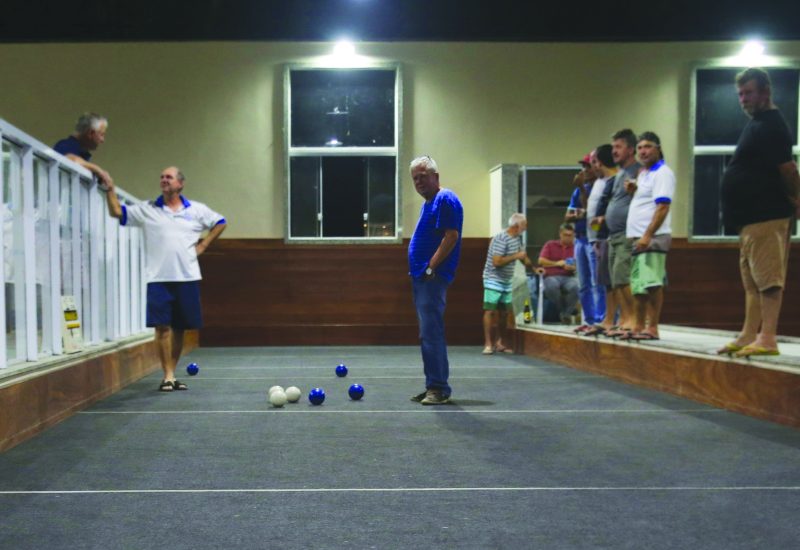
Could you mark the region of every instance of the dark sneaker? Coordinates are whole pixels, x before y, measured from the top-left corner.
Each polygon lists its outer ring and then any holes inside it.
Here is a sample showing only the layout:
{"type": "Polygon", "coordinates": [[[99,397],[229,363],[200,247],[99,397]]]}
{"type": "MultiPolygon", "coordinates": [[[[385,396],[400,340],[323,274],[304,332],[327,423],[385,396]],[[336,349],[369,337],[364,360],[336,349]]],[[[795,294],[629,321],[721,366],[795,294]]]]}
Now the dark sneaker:
{"type": "Polygon", "coordinates": [[[427,394],[427,390],[419,394],[411,397],[410,400],[414,402],[420,402],[425,398],[427,394]]]}
{"type": "Polygon", "coordinates": [[[450,398],[444,395],[438,390],[428,390],[424,398],[419,402],[423,405],[443,405],[448,403],[450,398]]]}

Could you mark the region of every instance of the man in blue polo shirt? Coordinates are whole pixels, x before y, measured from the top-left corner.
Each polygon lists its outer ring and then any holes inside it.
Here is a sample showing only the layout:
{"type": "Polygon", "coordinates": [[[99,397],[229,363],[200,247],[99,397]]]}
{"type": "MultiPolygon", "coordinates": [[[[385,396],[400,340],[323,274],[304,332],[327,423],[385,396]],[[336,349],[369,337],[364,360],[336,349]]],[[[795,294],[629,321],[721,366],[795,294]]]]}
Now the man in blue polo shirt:
{"type": "Polygon", "coordinates": [[[429,155],[413,159],[410,165],[410,172],[416,190],[425,200],[422,206],[419,219],[409,245],[409,273],[412,278],[414,301],[419,322],[426,391],[410,399],[425,405],[445,405],[450,399],[451,389],[448,383],[449,369],[445,337],[444,315],[447,288],[454,278],[459,259],[463,218],[463,207],[453,191],[440,187],[438,165],[429,155]]]}
{"type": "Polygon", "coordinates": [[[168,167],[161,172],[160,182],[162,194],[155,200],[130,206],[120,205],[112,182],[108,190],[107,200],[110,215],[119,219],[122,226],[142,227],[144,234],[147,289],[147,327],[155,327],[157,345],[164,374],[159,390],[165,392],[188,389],[186,385],[175,378],[175,368],[181,356],[184,330],[201,328],[202,320],[200,307],[199,284],[201,277],[198,258],[226,227],[225,219],[202,203],[187,200],[181,193],[184,187],[185,177],[177,167],[168,167]],[[208,234],[200,241],[201,234],[207,230],[208,234]]]}
{"type": "Polygon", "coordinates": [[[108,122],[105,117],[96,113],[89,112],[80,116],[76,124],[75,132],[66,138],[59,141],[53,146],[54,150],[91,171],[105,188],[112,183],[109,173],[96,164],[89,161],[92,156],[91,151],[95,150],[105,141],[105,137],[108,126],[108,122]]]}

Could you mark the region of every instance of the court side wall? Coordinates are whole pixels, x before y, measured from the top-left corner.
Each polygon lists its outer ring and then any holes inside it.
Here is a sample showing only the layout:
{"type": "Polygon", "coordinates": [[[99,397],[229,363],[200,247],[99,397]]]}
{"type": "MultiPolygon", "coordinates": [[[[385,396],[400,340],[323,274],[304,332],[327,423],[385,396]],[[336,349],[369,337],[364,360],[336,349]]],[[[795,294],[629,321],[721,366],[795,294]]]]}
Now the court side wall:
{"type": "MultiPolygon", "coordinates": [[[[94,158],[111,172],[118,184],[141,198],[158,195],[158,170],[173,163],[182,167],[190,180],[186,193],[224,213],[231,223],[225,238],[284,238],[283,66],[290,62],[308,62],[330,52],[330,43],[214,42],[206,43],[0,44],[0,63],[4,84],[0,89],[0,116],[48,144],[68,134],[78,113],[92,109],[103,113],[111,119],[107,142],[94,158]]],[[[679,180],[673,218],[675,236],[688,235],[690,76],[694,62],[734,55],[739,43],[570,44],[566,43],[399,43],[359,43],[358,53],[376,60],[401,62],[404,76],[403,167],[418,153],[430,154],[439,161],[443,183],[461,196],[466,211],[465,237],[486,237],[489,233],[489,169],[499,163],[569,165],[621,127],[656,131],[662,138],[664,151],[679,180]]],[[[421,201],[407,179],[403,180],[403,236],[411,235],[421,201]]],[[[769,43],[770,54],[800,58],[800,42],[769,43]]]]}

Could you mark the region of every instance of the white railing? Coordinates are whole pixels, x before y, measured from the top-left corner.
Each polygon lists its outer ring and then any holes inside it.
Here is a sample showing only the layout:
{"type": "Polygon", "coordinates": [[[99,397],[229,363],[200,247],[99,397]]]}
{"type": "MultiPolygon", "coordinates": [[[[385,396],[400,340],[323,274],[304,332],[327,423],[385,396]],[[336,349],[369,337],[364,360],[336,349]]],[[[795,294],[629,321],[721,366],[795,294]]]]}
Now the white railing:
{"type": "MultiPolygon", "coordinates": [[[[0,197],[2,225],[0,253],[0,281],[4,290],[0,294],[0,305],[5,313],[0,320],[0,368],[48,358],[102,343],[145,332],[145,291],[143,238],[139,229],[119,230],[119,221],[108,216],[104,194],[90,172],[0,118],[0,142],[2,146],[2,168],[0,172],[0,197]],[[73,300],[77,314],[64,309],[73,300]]],[[[117,188],[121,200],[130,204],[139,200],[117,188]]]]}

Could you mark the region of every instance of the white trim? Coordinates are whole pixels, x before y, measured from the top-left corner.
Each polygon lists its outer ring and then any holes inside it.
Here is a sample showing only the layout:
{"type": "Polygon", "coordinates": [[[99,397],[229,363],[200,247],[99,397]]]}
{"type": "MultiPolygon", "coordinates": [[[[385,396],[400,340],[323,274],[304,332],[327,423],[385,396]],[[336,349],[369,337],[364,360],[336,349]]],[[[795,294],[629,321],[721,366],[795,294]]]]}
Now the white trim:
{"type": "Polygon", "coordinates": [[[4,134],[4,137],[18,146],[30,146],[40,155],[63,166],[63,167],[71,172],[76,172],[87,178],[91,178],[92,174],[89,170],[58,153],[48,146],[29,135],[23,131],[0,118],[0,133],[4,134]]]}
{"type": "Polygon", "coordinates": [[[0,286],[2,289],[0,292],[0,308],[4,313],[0,318],[0,369],[6,368],[7,364],[7,347],[6,343],[7,337],[6,317],[5,313],[6,309],[5,296],[5,260],[4,256],[5,240],[5,217],[6,213],[4,191],[5,187],[2,152],[4,140],[3,128],[0,124],[0,240],[0,271],[0,286]]]}
{"type": "Polygon", "coordinates": [[[131,333],[130,326],[130,291],[131,287],[130,282],[130,231],[118,231],[119,286],[118,298],[119,320],[119,336],[125,337],[131,333]]]}
{"type": "Polygon", "coordinates": [[[398,152],[396,147],[294,147],[290,149],[290,157],[334,157],[345,156],[349,157],[354,156],[397,156],[398,152]]]}
{"type": "Polygon", "coordinates": [[[33,172],[33,149],[29,146],[24,146],[22,154],[22,199],[23,259],[24,286],[25,320],[25,356],[28,361],[38,360],[37,329],[36,286],[36,257],[35,226],[33,172]]]}
{"type": "Polygon", "coordinates": [[[47,320],[50,324],[53,336],[52,347],[54,355],[63,353],[63,344],[61,336],[62,330],[62,318],[63,314],[60,299],[61,291],[60,232],[59,204],[60,190],[60,166],[53,161],[49,168],[49,187],[48,206],[50,221],[50,276],[51,280],[49,298],[51,305],[51,314],[47,320]]]}

